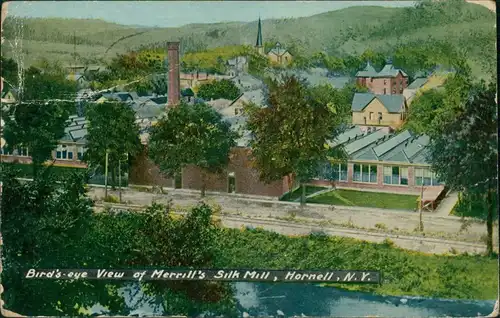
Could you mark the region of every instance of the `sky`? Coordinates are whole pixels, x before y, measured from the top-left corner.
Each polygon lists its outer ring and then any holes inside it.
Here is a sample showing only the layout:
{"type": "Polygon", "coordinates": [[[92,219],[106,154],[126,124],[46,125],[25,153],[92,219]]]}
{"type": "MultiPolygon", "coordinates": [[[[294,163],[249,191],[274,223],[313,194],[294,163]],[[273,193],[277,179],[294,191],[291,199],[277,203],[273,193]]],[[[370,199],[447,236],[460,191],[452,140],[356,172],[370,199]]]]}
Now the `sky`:
{"type": "Polygon", "coordinates": [[[255,21],[259,16],[263,19],[304,17],[353,6],[372,6],[399,7],[412,6],[415,1],[56,1],[16,1],[9,3],[8,14],[24,17],[51,17],[66,18],[99,19],[120,24],[129,25],[168,27],[177,27],[188,24],[197,23],[212,23],[233,21],[246,22],[255,21]]]}

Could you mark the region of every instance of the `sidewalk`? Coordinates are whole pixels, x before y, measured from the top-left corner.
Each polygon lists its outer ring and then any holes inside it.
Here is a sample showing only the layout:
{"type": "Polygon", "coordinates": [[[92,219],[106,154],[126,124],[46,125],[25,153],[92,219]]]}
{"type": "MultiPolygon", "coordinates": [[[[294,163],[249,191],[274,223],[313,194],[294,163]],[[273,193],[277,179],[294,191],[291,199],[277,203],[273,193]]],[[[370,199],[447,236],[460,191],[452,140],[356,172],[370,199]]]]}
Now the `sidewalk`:
{"type": "Polygon", "coordinates": [[[458,197],[458,193],[456,192],[451,192],[440,202],[437,208],[433,213],[433,214],[437,216],[441,216],[445,217],[450,216],[450,214],[457,203],[459,198],[458,197]]]}

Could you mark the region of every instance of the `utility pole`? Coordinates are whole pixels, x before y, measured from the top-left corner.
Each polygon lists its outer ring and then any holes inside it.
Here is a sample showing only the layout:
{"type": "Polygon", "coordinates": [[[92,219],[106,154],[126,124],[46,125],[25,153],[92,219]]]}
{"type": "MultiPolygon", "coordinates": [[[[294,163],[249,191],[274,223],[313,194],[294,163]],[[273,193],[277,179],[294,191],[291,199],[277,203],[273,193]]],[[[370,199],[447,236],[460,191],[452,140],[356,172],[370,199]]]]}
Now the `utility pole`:
{"type": "Polygon", "coordinates": [[[108,180],[108,166],[109,152],[110,151],[106,150],[105,161],[105,198],[106,200],[108,196],[107,192],[108,180]]]}
{"type": "Polygon", "coordinates": [[[121,204],[122,200],[122,196],[121,183],[121,157],[118,163],[118,168],[119,176],[118,174],[119,182],[119,201],[121,204]]]}
{"type": "Polygon", "coordinates": [[[423,232],[423,223],[422,218],[423,202],[423,198],[424,186],[423,177],[422,179],[422,183],[420,196],[419,213],[419,231],[422,232],[423,232]]]}

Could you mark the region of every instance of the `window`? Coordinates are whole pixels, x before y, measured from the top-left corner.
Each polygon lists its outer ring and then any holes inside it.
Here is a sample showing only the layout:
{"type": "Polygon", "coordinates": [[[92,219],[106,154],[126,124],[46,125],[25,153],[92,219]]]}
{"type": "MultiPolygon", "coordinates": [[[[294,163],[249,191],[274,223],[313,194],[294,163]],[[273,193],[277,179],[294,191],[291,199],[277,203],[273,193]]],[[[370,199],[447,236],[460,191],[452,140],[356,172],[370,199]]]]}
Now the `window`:
{"type": "Polygon", "coordinates": [[[368,123],[367,122],[367,120],[366,116],[362,118],[364,118],[364,124],[368,123]]]}
{"type": "Polygon", "coordinates": [[[73,152],[68,152],[68,159],[71,160],[73,159],[73,152]]]}
{"type": "Polygon", "coordinates": [[[378,119],[379,125],[382,119],[382,114],[380,111],[378,114],[378,119]]]}
{"type": "Polygon", "coordinates": [[[5,146],[1,149],[1,154],[4,155],[10,155],[10,153],[5,146]]]}
{"type": "Polygon", "coordinates": [[[58,145],[57,149],[56,150],[56,158],[58,159],[65,160],[72,159],[73,155],[71,152],[71,158],[69,158],[69,155],[67,150],[67,146],[65,145],[58,145]]]}
{"type": "Polygon", "coordinates": [[[374,79],[372,78],[370,78],[370,82],[372,83],[374,79]]]}
{"type": "Polygon", "coordinates": [[[347,164],[343,163],[334,163],[336,164],[331,164],[332,170],[332,179],[336,181],[347,181],[347,164]]]}
{"type": "Polygon", "coordinates": [[[370,112],[369,115],[369,119],[372,120],[373,120],[373,112],[370,112]]]}
{"type": "Polygon", "coordinates": [[[321,165],[319,169],[317,178],[314,179],[321,180],[343,181],[347,181],[347,164],[343,163],[336,163],[326,162],[325,164],[321,165]]]}
{"type": "Polygon", "coordinates": [[[27,157],[28,155],[28,149],[24,147],[20,147],[14,150],[14,154],[21,157],[27,157]]]}
{"type": "Polygon", "coordinates": [[[354,164],[353,167],[353,181],[357,182],[372,183],[376,183],[377,181],[377,167],[376,165],[372,165],[354,164]]]}
{"type": "Polygon", "coordinates": [[[77,155],[77,159],[79,160],[83,160],[84,150],[84,148],[83,147],[79,147],[78,150],[77,155]]]}
{"type": "Polygon", "coordinates": [[[383,171],[383,176],[384,174],[383,180],[384,184],[399,185],[408,185],[408,168],[404,167],[390,166],[384,166],[383,171]]]}
{"type": "Polygon", "coordinates": [[[386,93],[386,88],[384,88],[384,96],[386,93]]]}
{"type": "Polygon", "coordinates": [[[437,175],[428,168],[415,168],[415,186],[422,186],[422,184],[425,186],[431,186],[440,185],[443,183],[438,180],[437,175]]]}
{"type": "Polygon", "coordinates": [[[387,80],[384,80],[384,85],[387,85],[387,80]]]}

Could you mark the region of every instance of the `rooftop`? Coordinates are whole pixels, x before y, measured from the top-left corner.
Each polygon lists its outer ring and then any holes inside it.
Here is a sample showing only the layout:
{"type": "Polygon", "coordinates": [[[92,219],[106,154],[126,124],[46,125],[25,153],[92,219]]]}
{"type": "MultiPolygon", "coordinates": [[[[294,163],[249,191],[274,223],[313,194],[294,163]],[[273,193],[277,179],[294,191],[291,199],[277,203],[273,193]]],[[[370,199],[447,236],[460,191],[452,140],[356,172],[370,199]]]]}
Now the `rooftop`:
{"type": "Polygon", "coordinates": [[[357,72],[356,77],[378,77],[382,78],[395,77],[400,73],[405,77],[409,77],[408,76],[403,70],[395,68],[392,64],[386,64],[380,72],[377,72],[370,62],[367,62],[367,64],[363,70],[357,72]]]}
{"type": "Polygon", "coordinates": [[[404,110],[404,106],[405,98],[403,95],[378,95],[371,93],[355,93],[352,103],[352,111],[357,112],[363,111],[363,109],[371,103],[375,98],[379,100],[388,111],[390,113],[398,113],[404,110]]]}
{"type": "Polygon", "coordinates": [[[381,129],[376,130],[369,132],[362,132],[358,126],[353,126],[344,132],[331,142],[332,147],[343,146],[350,160],[364,161],[377,161],[399,163],[429,164],[427,160],[427,150],[426,146],[429,144],[430,140],[427,135],[416,135],[407,130],[397,133],[389,133],[381,129]]]}

